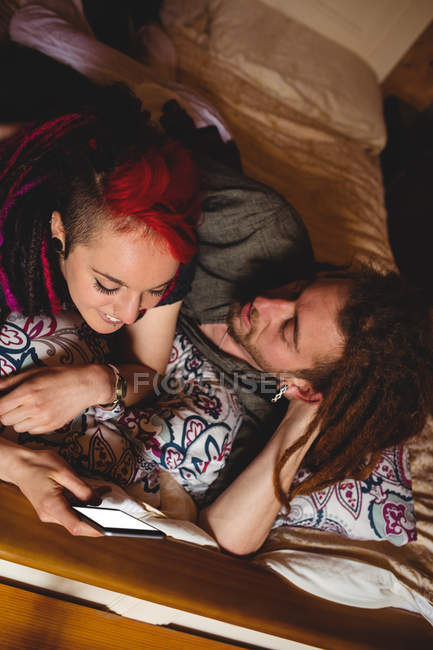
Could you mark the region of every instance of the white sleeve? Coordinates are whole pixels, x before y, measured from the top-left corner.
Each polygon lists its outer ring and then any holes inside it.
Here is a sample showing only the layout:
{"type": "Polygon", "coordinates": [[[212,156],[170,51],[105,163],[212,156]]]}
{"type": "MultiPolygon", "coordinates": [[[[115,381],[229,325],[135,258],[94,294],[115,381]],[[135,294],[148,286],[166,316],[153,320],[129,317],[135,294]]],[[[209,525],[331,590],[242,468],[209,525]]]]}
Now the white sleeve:
{"type": "Polygon", "coordinates": [[[84,16],[73,3],[60,0],[53,2],[42,0],[38,3],[27,4],[13,15],[10,25],[10,36],[13,41],[35,49],[55,59],[72,67],[87,77],[97,82],[106,82],[121,81],[132,87],[149,79],[149,72],[146,67],[133,59],[96,40],[84,16]]]}
{"type": "Polygon", "coordinates": [[[177,84],[166,82],[156,79],[150,67],[96,40],[82,12],[80,0],[39,0],[39,2],[28,3],[15,13],[10,24],[10,38],[20,44],[37,50],[60,62],[70,66],[91,80],[101,83],[123,82],[131,88],[141,100],[145,108],[150,111],[154,120],[159,121],[163,104],[169,100],[176,99],[182,108],[186,110],[198,127],[215,125],[224,141],[232,138],[220,115],[213,107],[194,93],[177,84]]]}

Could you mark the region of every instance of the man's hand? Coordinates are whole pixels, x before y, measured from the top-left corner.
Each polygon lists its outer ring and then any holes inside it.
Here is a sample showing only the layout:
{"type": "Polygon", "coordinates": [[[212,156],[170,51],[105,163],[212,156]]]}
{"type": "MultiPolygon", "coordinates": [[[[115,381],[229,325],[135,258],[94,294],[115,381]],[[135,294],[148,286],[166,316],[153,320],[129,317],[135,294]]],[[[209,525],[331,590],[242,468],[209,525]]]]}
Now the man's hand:
{"type": "Polygon", "coordinates": [[[7,473],[2,472],[2,478],[15,484],[32,504],[41,521],[49,523],[54,523],[64,526],[72,535],[80,536],[98,537],[102,535],[92,527],[79,519],[71,508],[68,500],[65,495],[66,491],[79,501],[88,503],[90,501],[97,505],[101,495],[96,493],[78,477],[74,473],[63,459],[53,451],[38,451],[22,448],[9,443],[6,454],[9,458],[9,467],[7,473]]]}
{"type": "Polygon", "coordinates": [[[97,390],[98,366],[92,365],[60,366],[37,368],[26,371],[0,379],[0,391],[5,390],[9,392],[0,398],[0,422],[6,426],[11,426],[18,432],[28,432],[32,434],[41,434],[51,432],[63,426],[90,406],[98,402],[97,390]]]}

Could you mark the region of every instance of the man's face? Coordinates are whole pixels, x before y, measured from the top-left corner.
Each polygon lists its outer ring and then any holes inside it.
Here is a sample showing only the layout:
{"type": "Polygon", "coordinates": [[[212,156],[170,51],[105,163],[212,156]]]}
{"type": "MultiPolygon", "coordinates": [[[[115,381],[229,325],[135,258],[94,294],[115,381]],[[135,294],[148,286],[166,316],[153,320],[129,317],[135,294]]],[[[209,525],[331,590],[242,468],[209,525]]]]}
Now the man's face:
{"type": "Polygon", "coordinates": [[[347,280],[331,279],[320,279],[307,286],[296,298],[293,283],[274,290],[243,305],[237,303],[233,304],[229,320],[229,332],[236,348],[231,353],[244,360],[257,369],[275,374],[296,374],[296,371],[310,369],[320,361],[334,361],[343,353],[344,339],[337,325],[337,316],[344,304],[348,294],[348,284],[347,280]]]}

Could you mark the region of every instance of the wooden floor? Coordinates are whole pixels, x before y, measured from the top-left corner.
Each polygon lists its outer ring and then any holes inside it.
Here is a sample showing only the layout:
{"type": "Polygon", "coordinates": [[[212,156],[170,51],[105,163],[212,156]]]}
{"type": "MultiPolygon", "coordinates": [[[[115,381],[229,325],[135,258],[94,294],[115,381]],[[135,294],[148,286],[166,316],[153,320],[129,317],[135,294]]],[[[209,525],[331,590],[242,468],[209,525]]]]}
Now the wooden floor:
{"type": "Polygon", "coordinates": [[[134,648],[142,650],[202,650],[238,650],[240,646],[214,640],[141,622],[94,609],[85,606],[14,587],[0,584],[0,649],[5,650],[118,650],[134,648]]]}

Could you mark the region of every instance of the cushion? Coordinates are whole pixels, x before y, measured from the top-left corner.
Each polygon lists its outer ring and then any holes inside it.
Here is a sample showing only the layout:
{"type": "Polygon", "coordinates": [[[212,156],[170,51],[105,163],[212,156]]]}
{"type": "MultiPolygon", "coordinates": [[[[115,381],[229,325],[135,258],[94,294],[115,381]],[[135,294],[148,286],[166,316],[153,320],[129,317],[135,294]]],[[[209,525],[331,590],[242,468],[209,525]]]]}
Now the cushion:
{"type": "MultiPolygon", "coordinates": [[[[292,500],[290,514],[281,510],[273,528],[283,525],[308,527],[337,533],[354,539],[369,540],[387,540],[398,546],[403,545],[416,539],[416,528],[410,471],[409,454],[407,447],[397,446],[384,451],[370,476],[364,481],[348,479],[308,495],[298,495],[292,500]]],[[[299,483],[307,477],[308,473],[301,469],[295,477],[295,483],[299,483]]]]}
{"type": "MultiPolygon", "coordinates": [[[[324,127],[359,141],[367,148],[377,152],[385,146],[386,132],[383,119],[381,93],[375,74],[368,64],[348,50],[259,0],[212,0],[206,3],[195,1],[194,12],[188,11],[182,16],[175,12],[180,0],[165,0],[162,16],[168,27],[177,26],[182,19],[189,36],[210,50],[211,54],[239,77],[250,82],[267,96],[278,100],[324,127]]],[[[282,131],[290,126],[280,119],[274,123],[282,131]]],[[[242,96],[238,102],[243,107],[242,96]]]]}
{"type": "Polygon", "coordinates": [[[399,580],[392,571],[355,560],[336,556],[332,554],[321,555],[309,549],[303,551],[291,549],[286,539],[283,549],[263,552],[254,558],[253,562],[274,572],[303,590],[325,599],[353,607],[372,608],[396,607],[422,614],[433,626],[433,608],[425,598],[399,580]]]}

